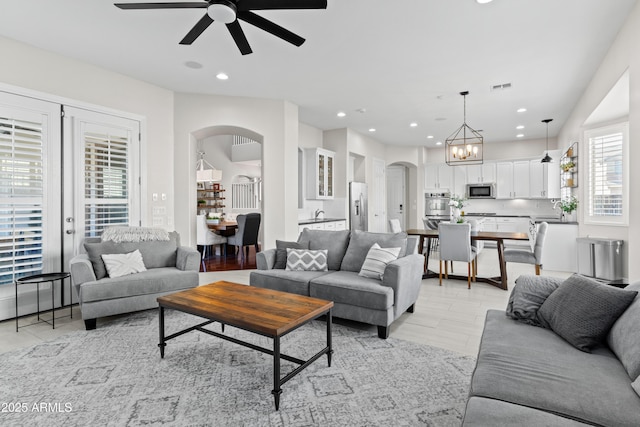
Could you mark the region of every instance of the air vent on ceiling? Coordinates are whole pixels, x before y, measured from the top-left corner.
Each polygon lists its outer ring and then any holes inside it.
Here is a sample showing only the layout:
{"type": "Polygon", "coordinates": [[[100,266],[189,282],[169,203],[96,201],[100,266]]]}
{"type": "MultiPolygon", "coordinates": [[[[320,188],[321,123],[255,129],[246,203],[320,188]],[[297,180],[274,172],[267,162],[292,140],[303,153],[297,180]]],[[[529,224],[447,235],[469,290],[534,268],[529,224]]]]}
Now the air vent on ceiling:
{"type": "Polygon", "coordinates": [[[508,89],[512,87],[512,84],[510,83],[503,83],[505,84],[500,84],[491,86],[491,91],[504,90],[508,89]]]}

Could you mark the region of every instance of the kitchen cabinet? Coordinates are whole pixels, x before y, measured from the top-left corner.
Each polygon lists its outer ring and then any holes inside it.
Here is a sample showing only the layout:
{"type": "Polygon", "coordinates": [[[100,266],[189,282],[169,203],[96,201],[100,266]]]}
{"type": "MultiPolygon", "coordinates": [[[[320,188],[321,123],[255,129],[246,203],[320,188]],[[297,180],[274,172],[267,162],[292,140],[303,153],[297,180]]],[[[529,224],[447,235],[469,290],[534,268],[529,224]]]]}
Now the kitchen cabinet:
{"type": "Polygon", "coordinates": [[[543,270],[571,272],[577,272],[577,256],[578,250],[576,238],[578,237],[578,224],[557,224],[549,223],[545,237],[542,254],[542,262],[543,270]]]}
{"type": "Polygon", "coordinates": [[[466,192],[467,176],[466,172],[466,167],[462,166],[451,167],[453,171],[452,176],[453,182],[451,190],[451,193],[459,197],[467,197],[466,192]]]}
{"type": "Polygon", "coordinates": [[[427,164],[425,167],[425,189],[429,189],[450,190],[451,188],[453,167],[445,163],[441,164],[427,164]]]}
{"type": "MultiPolygon", "coordinates": [[[[558,169],[558,164],[554,162],[550,163],[542,163],[538,160],[530,160],[530,198],[541,198],[545,199],[560,198],[560,172],[558,169]]],[[[552,157],[556,158],[553,154],[552,157]]]]}
{"type": "Polygon", "coordinates": [[[334,164],[335,152],[320,148],[311,148],[305,150],[306,163],[307,169],[307,190],[306,199],[334,199],[334,164]]]}
{"type": "Polygon", "coordinates": [[[501,162],[497,163],[496,193],[497,192],[496,198],[501,199],[530,198],[530,161],[501,162]]]}
{"type": "Polygon", "coordinates": [[[299,224],[299,234],[306,228],[313,230],[333,230],[331,231],[346,230],[346,220],[340,220],[338,221],[329,221],[317,222],[305,224],[299,224]]]}
{"type": "MultiPolygon", "coordinates": [[[[493,216],[491,217],[483,217],[483,231],[500,232],[511,232],[528,233],[528,230],[530,218],[526,217],[506,217],[493,216]]],[[[530,245],[529,241],[513,241],[505,240],[505,246],[528,246],[530,245]]],[[[495,243],[491,242],[485,242],[485,246],[491,246],[495,247],[495,243]]]]}
{"type": "MultiPolygon", "coordinates": [[[[480,165],[467,165],[466,167],[467,183],[491,183],[496,182],[496,163],[484,163],[480,165]]],[[[462,167],[461,165],[456,167],[462,167]]]]}

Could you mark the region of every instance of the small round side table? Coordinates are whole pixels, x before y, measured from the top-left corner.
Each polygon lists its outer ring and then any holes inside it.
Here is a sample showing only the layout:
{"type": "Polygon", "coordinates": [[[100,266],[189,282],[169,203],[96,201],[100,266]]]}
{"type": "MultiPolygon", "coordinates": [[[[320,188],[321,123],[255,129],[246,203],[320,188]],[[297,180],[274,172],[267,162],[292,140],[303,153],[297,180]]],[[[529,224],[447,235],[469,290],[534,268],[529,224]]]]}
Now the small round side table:
{"type": "MultiPolygon", "coordinates": [[[[70,278],[70,273],[66,272],[57,272],[53,273],[46,273],[22,277],[15,280],[15,300],[16,322],[16,332],[18,332],[18,285],[31,284],[37,284],[37,315],[38,323],[50,323],[55,330],[55,308],[54,293],[55,289],[54,282],[60,280],[62,288],[64,285],[64,279],[70,278]],[[52,282],[51,283],[52,309],[51,307],[52,317],[51,322],[40,318],[40,308],[39,295],[40,283],[52,282]]],[[[71,281],[69,281],[69,295],[71,295],[71,281]]],[[[72,319],[72,304],[70,304],[70,316],[72,319]]],[[[61,309],[64,302],[61,300],[61,309]]]]}

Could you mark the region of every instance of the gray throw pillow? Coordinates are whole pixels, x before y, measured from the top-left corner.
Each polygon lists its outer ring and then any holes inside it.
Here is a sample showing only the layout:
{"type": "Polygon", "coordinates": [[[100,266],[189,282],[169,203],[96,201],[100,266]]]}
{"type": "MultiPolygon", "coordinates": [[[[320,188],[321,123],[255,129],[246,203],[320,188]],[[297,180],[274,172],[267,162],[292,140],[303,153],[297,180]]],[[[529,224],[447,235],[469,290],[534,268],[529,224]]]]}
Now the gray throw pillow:
{"type": "Polygon", "coordinates": [[[614,323],[632,302],[637,295],[637,291],[629,291],[602,284],[589,278],[574,274],[559,286],[557,290],[552,293],[541,306],[538,313],[540,320],[557,334],[581,351],[589,352],[593,348],[602,343],[614,323]]]}
{"type": "Polygon", "coordinates": [[[298,238],[299,243],[307,243],[310,250],[321,250],[325,249],[328,251],[327,260],[329,270],[339,270],[343,258],[350,238],[350,230],[338,230],[334,231],[324,230],[311,230],[305,228],[298,238]]]}
{"type": "MultiPolygon", "coordinates": [[[[609,346],[621,362],[632,379],[640,376],[640,296],[636,296],[633,302],[625,311],[613,325],[607,337],[607,342],[609,346]]],[[[627,290],[631,290],[640,291],[640,281],[625,288],[627,290]]]]}
{"type": "Polygon", "coordinates": [[[558,287],[562,283],[562,279],[544,276],[522,275],[516,279],[516,283],[511,293],[506,311],[506,315],[511,318],[530,325],[537,326],[543,326],[538,317],[538,310],[546,300],[558,287]]]}
{"type": "Polygon", "coordinates": [[[309,249],[308,242],[301,243],[276,240],[276,247],[275,262],[273,268],[276,269],[285,269],[287,262],[287,248],[296,249],[309,249]]]}
{"type": "Polygon", "coordinates": [[[404,257],[406,253],[407,234],[405,232],[397,233],[379,233],[359,231],[357,230],[352,232],[347,249],[341,264],[340,270],[345,271],[360,272],[368,253],[369,249],[377,242],[381,248],[391,248],[400,247],[401,249],[398,258],[404,257]]]}

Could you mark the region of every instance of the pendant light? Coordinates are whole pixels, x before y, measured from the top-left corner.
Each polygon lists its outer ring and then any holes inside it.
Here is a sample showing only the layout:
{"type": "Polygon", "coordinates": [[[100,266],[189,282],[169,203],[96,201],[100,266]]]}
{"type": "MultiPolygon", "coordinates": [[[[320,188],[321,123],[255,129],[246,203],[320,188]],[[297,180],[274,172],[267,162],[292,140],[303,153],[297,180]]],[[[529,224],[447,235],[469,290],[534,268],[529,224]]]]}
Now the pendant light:
{"type": "Polygon", "coordinates": [[[456,165],[483,164],[483,138],[481,134],[466,124],[466,97],[469,93],[468,91],[460,92],[464,99],[464,109],[463,124],[446,139],[445,158],[447,164],[451,166],[456,165]]]}
{"type": "Polygon", "coordinates": [[[552,162],[552,158],[549,155],[548,137],[548,133],[549,123],[554,119],[545,119],[541,122],[546,123],[547,127],[546,132],[546,153],[544,157],[542,158],[541,163],[548,163],[552,162]]]}
{"type": "Polygon", "coordinates": [[[196,181],[200,183],[209,182],[220,182],[222,179],[222,170],[218,170],[214,168],[211,164],[204,159],[204,152],[200,150],[199,155],[199,159],[196,165],[196,181]]]}

